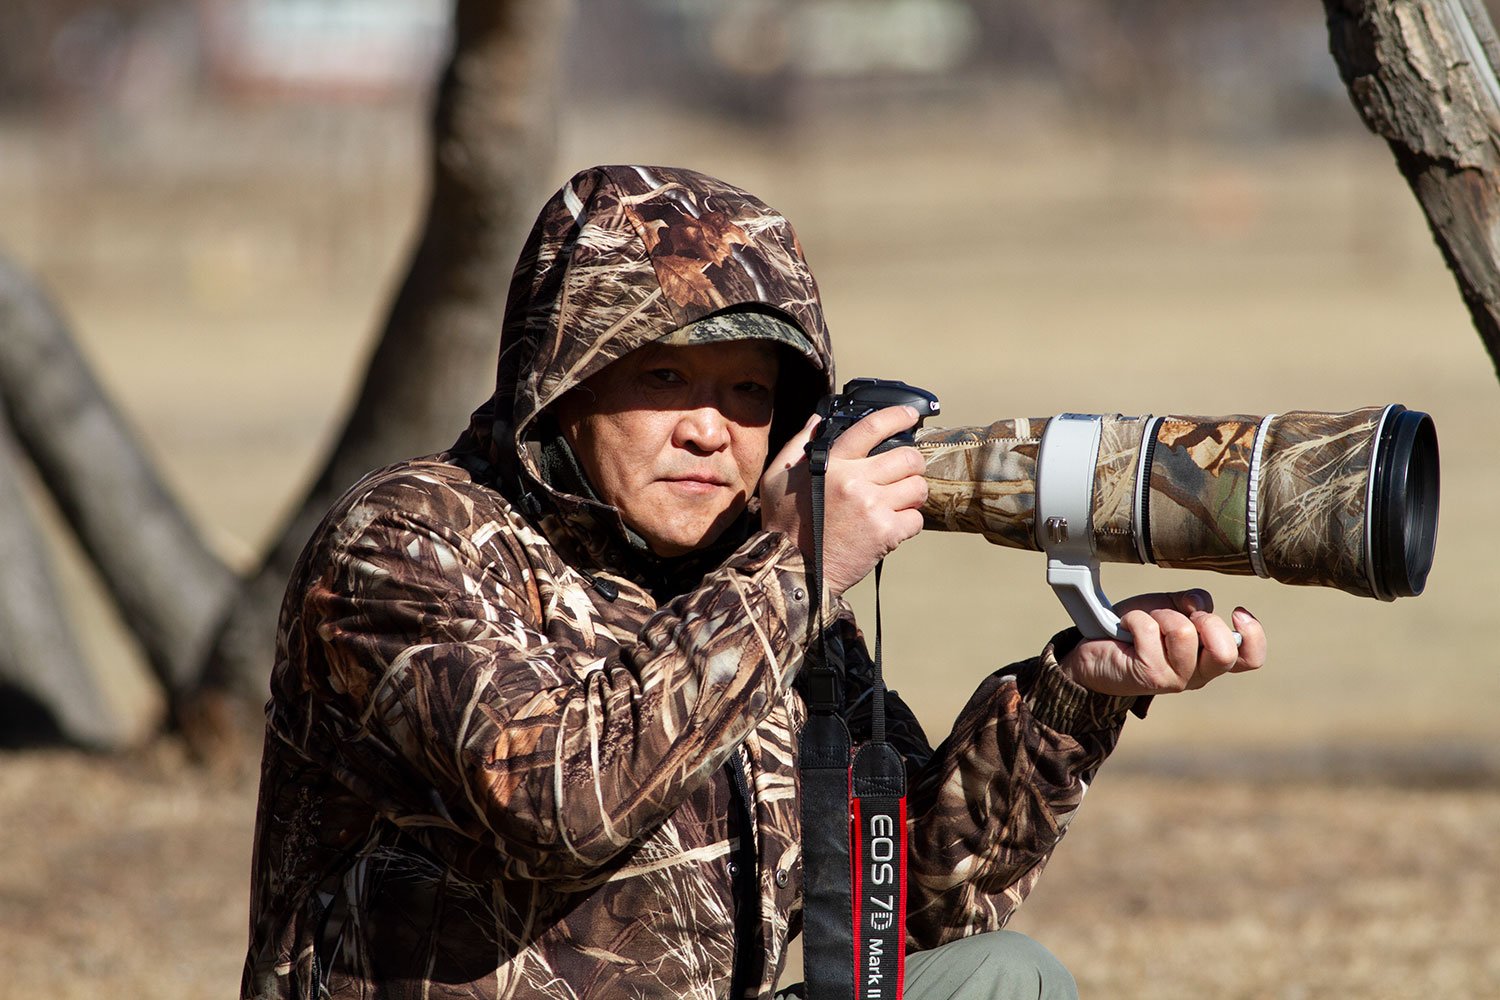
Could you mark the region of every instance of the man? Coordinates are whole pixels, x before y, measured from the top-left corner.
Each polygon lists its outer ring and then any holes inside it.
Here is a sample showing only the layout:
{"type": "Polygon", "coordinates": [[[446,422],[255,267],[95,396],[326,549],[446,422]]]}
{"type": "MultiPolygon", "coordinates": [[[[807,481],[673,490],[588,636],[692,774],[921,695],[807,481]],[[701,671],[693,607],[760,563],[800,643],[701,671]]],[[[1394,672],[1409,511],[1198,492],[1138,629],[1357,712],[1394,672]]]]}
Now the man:
{"type": "MultiPolygon", "coordinates": [[[[284,604],[267,721],[244,997],[738,997],[770,994],[801,921],[796,736],[806,710],[796,685],[809,635],[805,461],[814,401],[833,386],[832,359],[816,287],[789,224],[749,194],[690,170],[602,166],[576,175],[543,209],[515,271],[502,334],[497,389],[450,451],[372,473],[335,506],[302,555],[284,604]]],[[[958,992],[958,980],[1012,991],[995,967],[1068,996],[1072,981],[1044,951],[1000,929],[1031,888],[1138,695],[1176,690],[1261,664],[1265,639],[1252,618],[1236,615],[1243,651],[1199,596],[1141,600],[1125,618],[1136,645],[1068,640],[986,679],[937,751],[896,698],[888,737],[903,750],[911,774],[909,996],[1020,995],[958,992]]],[[[846,656],[851,725],[859,739],[870,662],[840,595],[921,526],[922,461],[914,448],[867,457],[871,446],[915,422],[912,410],[884,409],[841,436],[828,472],[825,582],[846,656]]]]}

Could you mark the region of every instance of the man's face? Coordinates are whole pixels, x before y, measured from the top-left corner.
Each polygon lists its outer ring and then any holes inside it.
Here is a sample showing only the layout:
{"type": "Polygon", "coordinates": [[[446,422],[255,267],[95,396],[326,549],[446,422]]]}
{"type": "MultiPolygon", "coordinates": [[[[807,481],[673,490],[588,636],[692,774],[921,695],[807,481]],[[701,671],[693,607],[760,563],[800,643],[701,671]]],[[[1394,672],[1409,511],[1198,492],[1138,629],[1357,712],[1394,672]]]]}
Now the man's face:
{"type": "Polygon", "coordinates": [[[774,344],[759,339],[689,346],[646,345],[610,365],[561,399],[555,408],[561,430],[601,499],[617,508],[626,522],[660,556],[678,556],[713,543],[744,509],[755,490],[767,459],[774,394],[780,364],[774,344]]]}

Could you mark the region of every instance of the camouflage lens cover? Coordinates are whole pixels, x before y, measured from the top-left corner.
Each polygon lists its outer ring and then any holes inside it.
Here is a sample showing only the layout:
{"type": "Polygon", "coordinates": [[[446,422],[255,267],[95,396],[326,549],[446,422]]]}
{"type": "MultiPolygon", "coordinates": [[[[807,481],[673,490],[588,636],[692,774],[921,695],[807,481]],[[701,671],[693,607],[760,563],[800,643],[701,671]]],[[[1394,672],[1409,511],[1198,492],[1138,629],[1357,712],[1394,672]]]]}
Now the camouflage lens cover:
{"type": "MultiPolygon", "coordinates": [[[[1272,416],[1171,416],[1161,419],[1116,415],[1104,417],[1094,480],[1092,523],[1095,552],[1101,562],[1140,562],[1144,550],[1156,564],[1231,574],[1256,574],[1250,542],[1257,539],[1263,574],[1285,583],[1331,587],[1361,596],[1372,596],[1366,535],[1370,473],[1383,406],[1338,413],[1299,411],[1272,416]],[[1252,468],[1258,477],[1255,525],[1248,524],[1252,468]],[[1141,463],[1141,440],[1149,427],[1155,430],[1149,463],[1141,463]],[[1138,496],[1146,515],[1147,538],[1142,538],[1137,511],[1138,496]],[[1142,467],[1149,467],[1146,494],[1139,496],[1142,467]]],[[[929,497],[922,510],[928,529],[973,532],[1006,547],[1037,550],[1034,526],[1037,458],[1048,418],[1014,418],[981,427],[929,428],[917,432],[917,444],[926,459],[929,497]]]]}
{"type": "Polygon", "coordinates": [[[1366,524],[1368,516],[1369,480],[1383,405],[1343,413],[1289,412],[1277,416],[1268,428],[1261,482],[1260,533],[1265,562],[1271,577],[1285,583],[1333,587],[1359,596],[1374,597],[1370,579],[1366,524]]]}
{"type": "Polygon", "coordinates": [[[1247,546],[1246,519],[1251,463],[1260,416],[1194,417],[1169,416],[1158,425],[1150,473],[1148,506],[1151,551],[1156,564],[1171,567],[1194,568],[1230,574],[1253,574],[1247,546]]]}
{"type": "Polygon", "coordinates": [[[994,544],[1037,551],[1034,528],[1036,461],[1048,418],[1017,418],[997,421],[985,427],[923,428],[915,433],[917,444],[925,459],[928,497],[922,509],[925,527],[936,530],[978,533],[994,544]]]}

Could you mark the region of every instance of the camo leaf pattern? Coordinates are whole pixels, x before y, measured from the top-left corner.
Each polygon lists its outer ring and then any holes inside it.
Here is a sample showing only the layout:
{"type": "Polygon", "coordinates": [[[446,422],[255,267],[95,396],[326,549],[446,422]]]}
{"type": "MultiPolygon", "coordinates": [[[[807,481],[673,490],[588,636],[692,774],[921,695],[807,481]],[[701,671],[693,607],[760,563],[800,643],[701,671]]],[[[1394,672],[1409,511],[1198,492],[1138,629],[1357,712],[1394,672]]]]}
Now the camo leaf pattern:
{"type": "Polygon", "coordinates": [[[1279,414],[1268,430],[1262,488],[1260,529],[1265,560],[1270,576],[1283,583],[1333,587],[1360,596],[1375,597],[1369,574],[1370,554],[1365,536],[1369,477],[1379,420],[1386,407],[1375,406],[1340,414],[1300,411],[1279,414]]]}

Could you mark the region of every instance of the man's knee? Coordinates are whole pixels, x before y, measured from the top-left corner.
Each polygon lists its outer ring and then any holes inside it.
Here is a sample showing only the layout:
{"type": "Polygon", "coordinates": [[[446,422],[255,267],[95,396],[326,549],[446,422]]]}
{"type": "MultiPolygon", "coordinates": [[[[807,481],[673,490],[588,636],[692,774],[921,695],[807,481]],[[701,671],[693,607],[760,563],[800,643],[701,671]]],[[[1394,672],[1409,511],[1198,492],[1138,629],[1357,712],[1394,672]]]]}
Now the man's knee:
{"type": "Polygon", "coordinates": [[[906,1000],[1077,1000],[1077,988],[1073,977],[1051,952],[1033,939],[1015,932],[1002,930],[968,937],[928,951],[909,954],[906,960],[906,1000]]]}

